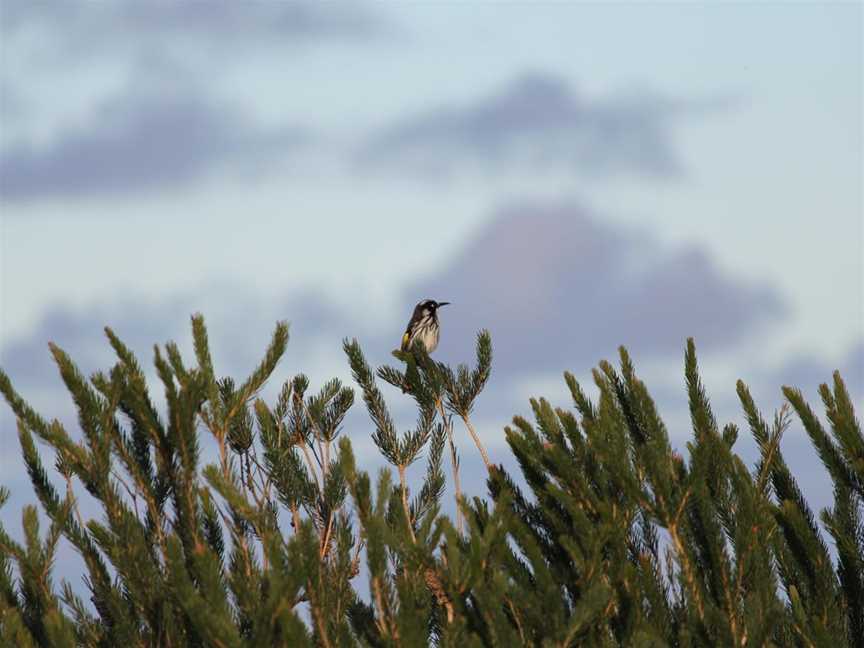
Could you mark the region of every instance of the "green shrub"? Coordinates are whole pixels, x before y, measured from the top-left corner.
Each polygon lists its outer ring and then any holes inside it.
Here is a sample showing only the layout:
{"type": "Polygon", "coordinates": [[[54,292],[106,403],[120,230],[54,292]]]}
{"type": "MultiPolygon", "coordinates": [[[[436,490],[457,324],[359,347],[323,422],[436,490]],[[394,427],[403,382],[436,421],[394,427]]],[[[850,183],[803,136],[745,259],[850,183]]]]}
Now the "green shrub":
{"type": "Polygon", "coordinates": [[[674,451],[654,403],[622,348],[619,369],[605,362],[593,373],[600,399],[591,402],[571,374],[565,374],[574,408],[555,408],[544,399],[532,400],[534,422],[516,416],[505,435],[522,474],[515,477],[490,461],[471,422],[472,406],[491,375],[492,349],[488,332],[478,335],[476,364],[452,369],[429,358],[420,347],[396,355],[401,367],[369,368],[357,341],[345,341],[345,351],[372,423],[371,438],[395,471],[381,471],[374,483],[356,464],[349,440],[339,437],[342,422],[354,400],[354,390],[333,379],[314,392],[303,374],[286,381],[274,404],[257,397],[289,342],[287,325],[280,323],[259,367],[243,382],[216,377],[201,316],[192,317],[196,366],[187,366],[174,344],[155,348],[154,361],[167,404],[164,413],[155,405],[136,357],[110,330],[105,330],[119,360],[110,370],[85,378],[62,349],[50,348],[78,411],[81,439],[32,410],[0,370],[0,389],[16,416],[25,465],[49,526],[41,533],[35,506],[23,510],[23,546],[0,528],[0,644],[12,646],[496,646],[864,646],[864,438],[840,375],[820,390],[831,431],[825,430],[798,390],[783,388],[788,404],[767,422],[740,381],[737,393],[762,457],[749,469],[733,450],[739,430],[716,422],[698,375],[694,345],[688,342],[685,367],[693,432],[686,457],[674,451]],[[834,505],[819,516],[837,551],[833,558],[779,446],[794,409],[834,483],[834,505]],[[465,498],[459,486],[459,459],[453,437],[463,426],[476,444],[488,472],[488,498],[465,498]],[[86,568],[85,588],[52,582],[52,565],[61,536],[79,552],[86,568]],[[412,430],[397,430],[377,381],[398,386],[417,403],[417,424],[412,430]],[[440,513],[447,463],[460,511],[453,519],[440,513]],[[76,494],[82,489],[100,504],[101,518],[83,520],[76,494]],[[201,467],[201,428],[218,447],[218,462],[201,467]],[[33,437],[52,449],[57,479],[50,479],[33,437]],[[408,486],[406,468],[422,458],[427,463],[422,483],[408,486]]]}

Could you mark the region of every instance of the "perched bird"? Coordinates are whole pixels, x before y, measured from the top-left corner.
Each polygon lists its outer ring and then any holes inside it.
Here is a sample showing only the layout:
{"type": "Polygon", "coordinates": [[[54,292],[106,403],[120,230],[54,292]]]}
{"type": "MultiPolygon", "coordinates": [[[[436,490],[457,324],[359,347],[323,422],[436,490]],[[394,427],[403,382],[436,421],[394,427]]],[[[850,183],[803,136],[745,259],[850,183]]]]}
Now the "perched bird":
{"type": "Polygon", "coordinates": [[[410,350],[415,340],[421,340],[426,349],[427,353],[433,352],[437,347],[439,340],[440,327],[437,316],[437,309],[450,303],[448,302],[438,302],[428,299],[418,303],[408,324],[401,343],[401,351],[405,352],[410,350]]]}

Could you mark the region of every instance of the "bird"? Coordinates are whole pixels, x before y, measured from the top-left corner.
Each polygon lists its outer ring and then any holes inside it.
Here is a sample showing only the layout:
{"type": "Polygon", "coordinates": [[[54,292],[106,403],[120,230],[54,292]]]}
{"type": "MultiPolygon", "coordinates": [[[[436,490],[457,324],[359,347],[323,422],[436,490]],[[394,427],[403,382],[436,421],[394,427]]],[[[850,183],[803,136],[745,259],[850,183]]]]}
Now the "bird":
{"type": "Polygon", "coordinates": [[[415,307],[411,318],[402,337],[401,346],[401,351],[406,352],[410,350],[415,340],[420,340],[425,346],[427,353],[431,353],[438,347],[440,327],[437,315],[437,309],[450,303],[448,302],[438,302],[429,298],[418,303],[415,307]]]}

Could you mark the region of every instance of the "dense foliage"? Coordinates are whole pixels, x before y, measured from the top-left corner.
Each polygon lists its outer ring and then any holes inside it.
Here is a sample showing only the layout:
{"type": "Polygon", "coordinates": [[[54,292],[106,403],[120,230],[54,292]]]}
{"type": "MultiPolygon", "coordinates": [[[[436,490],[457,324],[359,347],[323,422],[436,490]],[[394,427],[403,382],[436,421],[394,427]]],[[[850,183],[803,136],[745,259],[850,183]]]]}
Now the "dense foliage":
{"type": "Polygon", "coordinates": [[[557,409],[544,399],[532,400],[534,422],[517,417],[505,433],[521,473],[517,476],[490,462],[471,421],[472,406],[490,376],[492,355],[489,333],[478,335],[476,365],[451,368],[429,358],[421,346],[396,355],[400,367],[370,368],[357,341],[345,341],[344,349],[371,422],[371,437],[394,471],[382,471],[374,482],[356,463],[349,440],[338,437],[355,392],[334,379],[314,391],[303,374],[288,380],[270,405],[257,396],[288,345],[288,326],[279,323],[261,365],[243,382],[217,376],[212,363],[203,318],[192,319],[196,365],[189,367],[174,344],[154,348],[155,367],[164,391],[164,407],[153,400],[137,358],[110,330],[105,330],[119,361],[107,372],[85,378],[63,350],[50,348],[79,413],[80,436],[33,411],[0,370],[0,389],[16,416],[24,461],[49,527],[42,531],[35,506],[23,510],[23,545],[0,528],[0,643],[5,646],[473,646],[864,646],[864,438],[840,375],[820,390],[829,426],[827,430],[796,389],[784,388],[788,406],[766,421],[742,382],[737,392],[762,458],[750,468],[733,452],[739,429],[718,426],[700,381],[692,341],[684,357],[693,433],[685,456],[675,451],[652,400],[622,348],[619,369],[603,362],[593,375],[600,397],[593,403],[570,373],[565,375],[574,407],[557,409]],[[820,513],[825,537],[781,453],[781,439],[794,410],[834,482],[834,506],[820,513]],[[470,433],[488,471],[488,496],[467,498],[461,493],[455,433],[470,433]],[[86,566],[85,585],[53,582],[52,567],[61,537],[73,545],[86,566]],[[394,384],[417,404],[416,427],[398,430],[378,382],[394,384]],[[452,519],[440,513],[448,470],[460,513],[452,519]],[[427,465],[422,483],[409,485],[405,469],[421,459],[427,465]],[[82,496],[98,503],[103,515],[85,521],[79,505],[82,496]],[[202,467],[202,436],[218,447],[218,461],[202,467]],[[56,476],[50,476],[35,440],[50,447],[56,476]]]}

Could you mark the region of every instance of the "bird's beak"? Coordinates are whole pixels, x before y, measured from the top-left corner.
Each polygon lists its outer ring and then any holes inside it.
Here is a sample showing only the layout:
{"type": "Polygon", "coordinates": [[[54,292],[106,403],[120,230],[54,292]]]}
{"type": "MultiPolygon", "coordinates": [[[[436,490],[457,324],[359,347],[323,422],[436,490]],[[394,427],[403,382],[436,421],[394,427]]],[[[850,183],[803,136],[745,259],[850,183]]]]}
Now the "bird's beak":
{"type": "Polygon", "coordinates": [[[437,305],[437,307],[445,306],[450,304],[450,302],[439,302],[437,305]]]}

